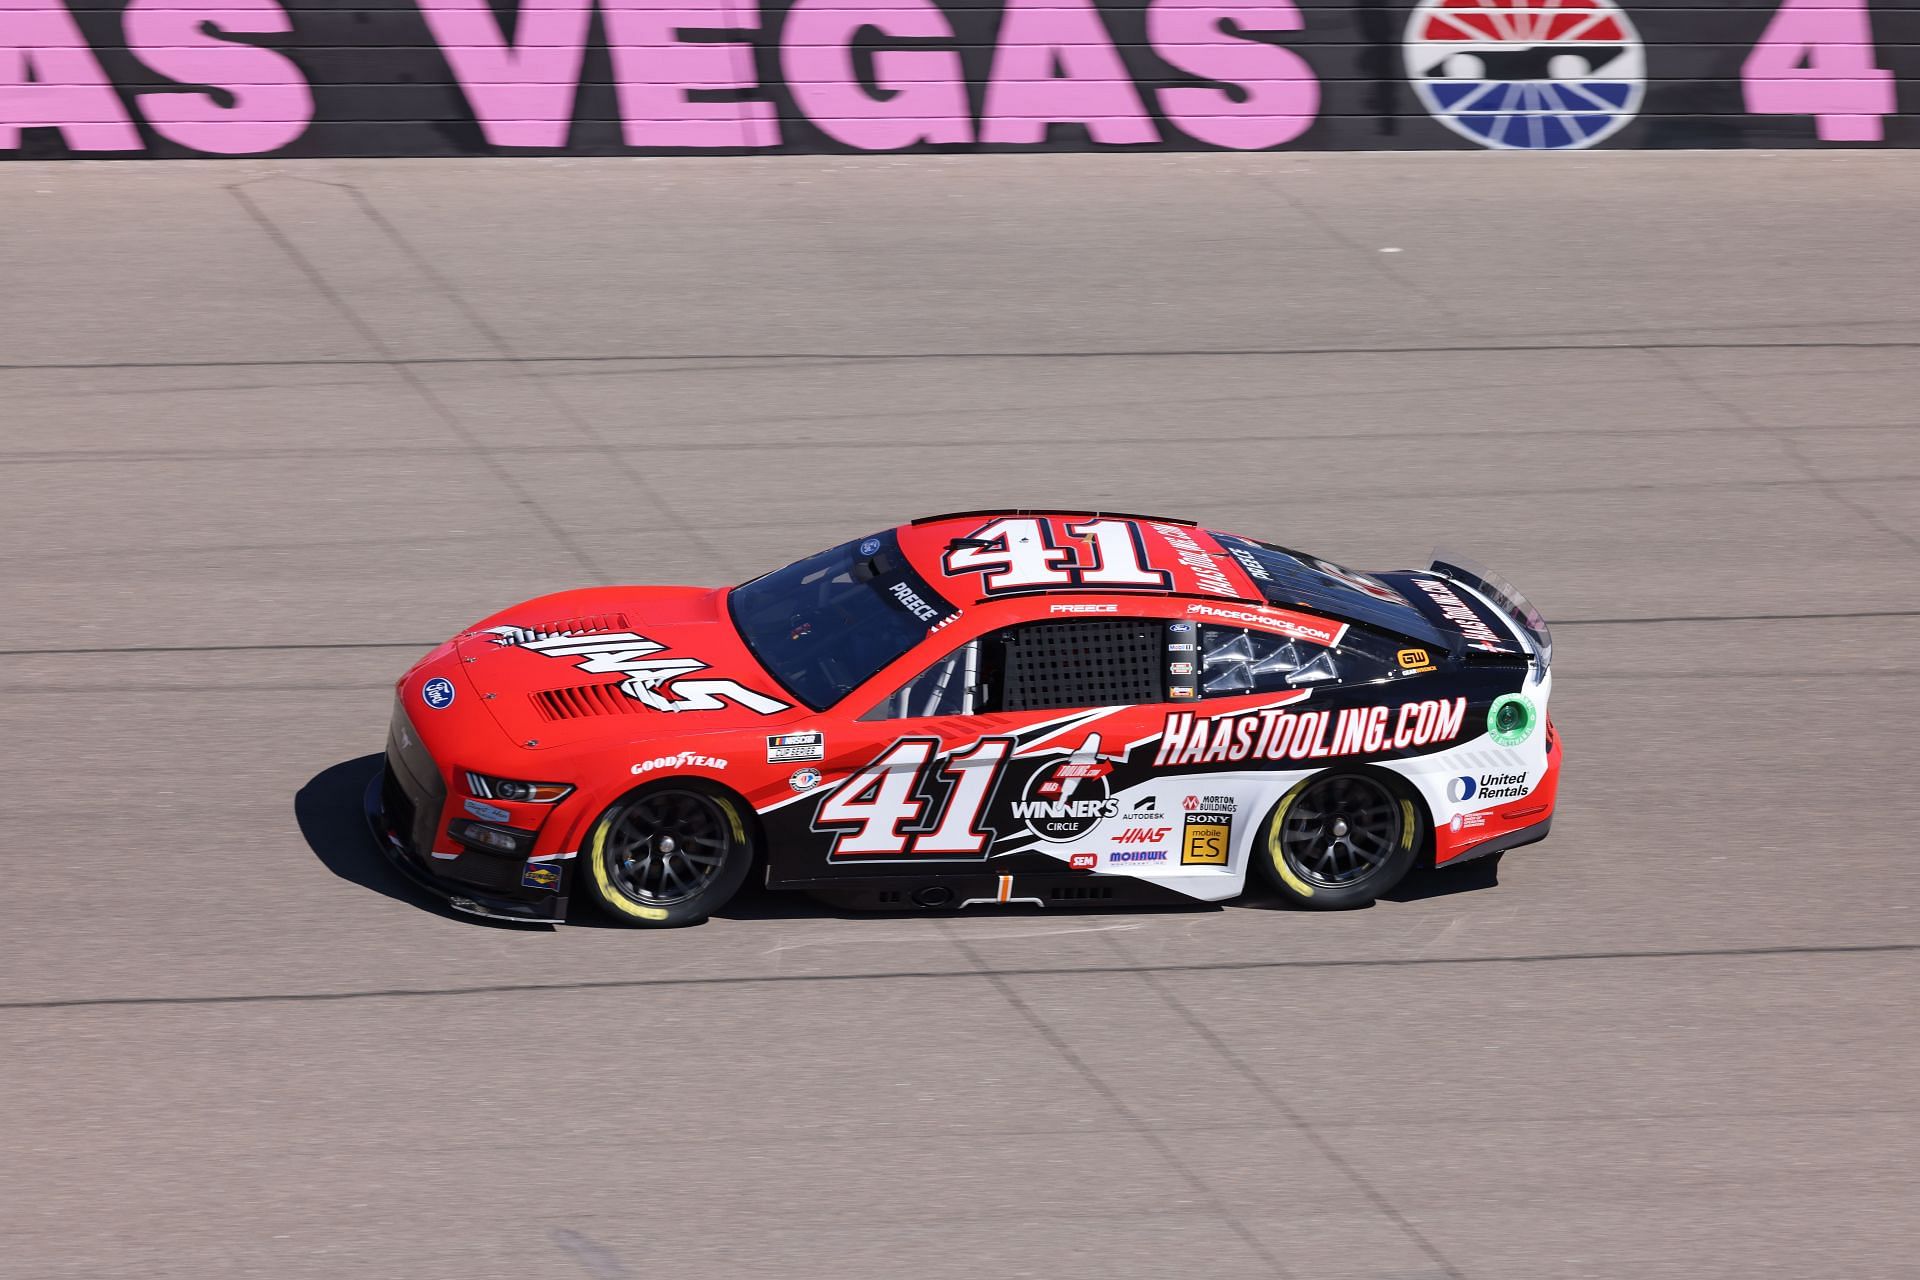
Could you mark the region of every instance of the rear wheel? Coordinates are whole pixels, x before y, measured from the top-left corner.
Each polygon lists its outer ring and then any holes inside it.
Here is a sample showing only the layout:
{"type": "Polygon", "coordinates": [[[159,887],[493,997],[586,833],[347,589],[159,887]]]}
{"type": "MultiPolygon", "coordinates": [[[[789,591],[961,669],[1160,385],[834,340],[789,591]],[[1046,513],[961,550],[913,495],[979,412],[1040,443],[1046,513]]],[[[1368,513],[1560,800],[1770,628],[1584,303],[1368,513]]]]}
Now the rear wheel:
{"type": "Polygon", "coordinates": [[[1289,791],[1269,816],[1262,844],[1265,856],[1257,860],[1281,893],[1301,905],[1321,910],[1366,906],[1399,883],[1413,865],[1419,849],[1424,822],[1421,807],[1373,771],[1338,770],[1308,778],[1289,791]]]}
{"type": "Polygon", "coordinates": [[[695,923],[727,903],[740,888],[753,861],[752,842],[737,797],[694,782],[666,782],[636,791],[616,802],[592,827],[581,855],[586,864],[581,882],[601,909],[620,922],[645,927],[667,927],[695,923]]]}

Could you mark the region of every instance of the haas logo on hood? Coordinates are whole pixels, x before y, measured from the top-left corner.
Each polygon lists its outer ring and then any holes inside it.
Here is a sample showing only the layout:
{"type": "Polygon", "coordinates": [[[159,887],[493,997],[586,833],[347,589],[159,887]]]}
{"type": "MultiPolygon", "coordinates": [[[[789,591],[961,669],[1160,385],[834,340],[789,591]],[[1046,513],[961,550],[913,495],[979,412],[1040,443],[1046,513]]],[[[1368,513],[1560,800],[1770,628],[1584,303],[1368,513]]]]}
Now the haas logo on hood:
{"type": "Polygon", "coordinates": [[[708,664],[692,658],[653,656],[665,652],[666,646],[635,633],[625,632],[583,635],[567,632],[545,634],[510,626],[488,628],[498,646],[523,648],[549,657],[573,659],[580,670],[597,674],[621,674],[628,677],[619,685],[623,693],[658,711],[672,712],[722,709],[728,701],[765,716],[789,709],[791,704],[752,690],[732,680],[711,678],[689,680],[684,677],[708,669],[708,664]]]}

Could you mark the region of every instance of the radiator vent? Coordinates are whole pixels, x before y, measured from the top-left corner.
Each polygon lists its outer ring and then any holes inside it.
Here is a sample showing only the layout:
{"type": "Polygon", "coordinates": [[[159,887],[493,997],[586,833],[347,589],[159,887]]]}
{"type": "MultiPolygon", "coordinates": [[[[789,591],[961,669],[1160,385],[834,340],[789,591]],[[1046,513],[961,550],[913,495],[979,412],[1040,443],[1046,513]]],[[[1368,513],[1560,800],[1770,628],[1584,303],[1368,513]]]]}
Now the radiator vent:
{"type": "Polygon", "coordinates": [[[561,721],[599,716],[646,713],[649,709],[639,701],[625,694],[617,682],[583,685],[536,692],[529,695],[537,709],[548,721],[561,721]]]}
{"type": "Polygon", "coordinates": [[[597,614],[539,623],[533,626],[514,628],[511,643],[524,644],[561,635],[588,635],[631,630],[629,620],[624,613],[597,614]]]}

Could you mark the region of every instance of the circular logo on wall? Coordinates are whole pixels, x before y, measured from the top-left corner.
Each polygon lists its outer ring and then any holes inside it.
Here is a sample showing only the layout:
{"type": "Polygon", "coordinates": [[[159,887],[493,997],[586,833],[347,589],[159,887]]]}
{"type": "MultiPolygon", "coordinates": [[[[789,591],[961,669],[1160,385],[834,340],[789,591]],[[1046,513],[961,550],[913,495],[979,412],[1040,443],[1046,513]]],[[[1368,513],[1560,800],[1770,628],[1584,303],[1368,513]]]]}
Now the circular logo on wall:
{"type": "Polygon", "coordinates": [[[1645,48],[1626,14],[1611,0],[1421,0],[1409,22],[1403,42],[1408,76],[1423,106],[1446,127],[1484,147],[1503,149],[1575,149],[1593,146],[1631,122],[1645,95],[1645,48]]]}
{"type": "Polygon", "coordinates": [[[455,699],[456,693],[455,687],[447,678],[437,677],[428,681],[422,686],[421,695],[428,706],[434,709],[443,709],[451,704],[455,699]]]}

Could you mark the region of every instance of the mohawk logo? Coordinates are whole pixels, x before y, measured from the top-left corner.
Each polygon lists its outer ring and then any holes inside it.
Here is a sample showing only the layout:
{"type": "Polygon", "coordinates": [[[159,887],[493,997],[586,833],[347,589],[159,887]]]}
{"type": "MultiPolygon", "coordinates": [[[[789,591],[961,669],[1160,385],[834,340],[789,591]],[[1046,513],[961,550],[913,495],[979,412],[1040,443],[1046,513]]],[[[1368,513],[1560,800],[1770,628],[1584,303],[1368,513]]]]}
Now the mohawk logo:
{"type": "Polygon", "coordinates": [[[692,680],[684,678],[710,668],[703,662],[689,657],[656,657],[666,651],[666,646],[632,632],[584,635],[570,632],[544,633],[511,626],[488,628],[497,646],[522,648],[553,658],[573,659],[580,670],[595,674],[620,674],[627,677],[619,686],[622,692],[656,711],[671,712],[723,709],[729,701],[763,716],[790,709],[790,704],[749,689],[732,680],[708,678],[692,680]]]}

